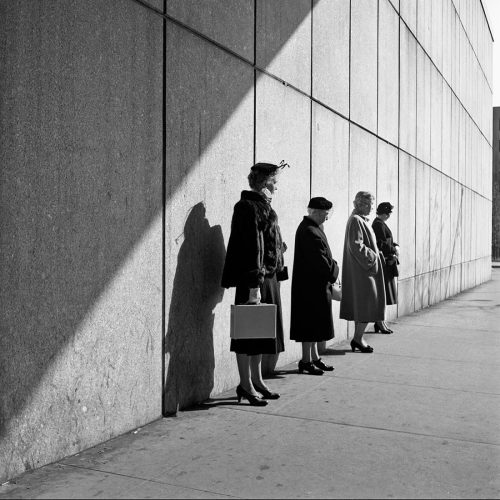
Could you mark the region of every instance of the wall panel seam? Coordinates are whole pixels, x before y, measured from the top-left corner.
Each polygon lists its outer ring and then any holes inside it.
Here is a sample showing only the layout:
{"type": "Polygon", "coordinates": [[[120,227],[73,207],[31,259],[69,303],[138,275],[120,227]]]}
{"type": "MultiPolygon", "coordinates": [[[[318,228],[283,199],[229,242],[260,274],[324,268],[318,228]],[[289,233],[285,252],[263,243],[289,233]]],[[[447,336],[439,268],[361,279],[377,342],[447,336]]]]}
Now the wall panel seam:
{"type": "MultiPolygon", "coordinates": [[[[166,223],[166,204],[167,200],[166,187],[166,119],[167,115],[166,108],[166,101],[167,85],[166,81],[167,35],[167,22],[164,18],[162,30],[163,38],[162,42],[163,46],[162,91],[162,186],[162,275],[161,300],[162,304],[161,321],[161,334],[162,338],[161,343],[162,347],[161,364],[161,385],[162,389],[161,396],[161,414],[164,415],[165,403],[165,384],[166,366],[165,359],[166,337],[166,289],[165,285],[166,279],[166,234],[167,230],[166,223]]],[[[163,0],[164,11],[166,11],[167,0],[163,0]]]]}
{"type": "MultiPolygon", "coordinates": [[[[344,118],[350,120],[350,111],[351,91],[350,78],[349,81],[349,118],[318,100],[311,95],[283,79],[273,74],[264,68],[258,66],[255,61],[253,62],[223,45],[167,14],[163,14],[158,10],[148,6],[153,11],[164,18],[198,37],[215,46],[221,50],[235,57],[241,61],[251,66],[256,70],[278,81],[284,85],[291,88],[305,96],[307,96],[331,111],[344,118]]],[[[401,22],[408,28],[410,33],[415,39],[417,43],[422,49],[424,53],[429,59],[438,72],[441,77],[446,83],[455,97],[462,107],[467,115],[491,148],[489,140],[484,134],[479,126],[449,83],[443,76],[440,70],[409,28],[404,19],[399,16],[401,22]]],[[[349,73],[351,73],[351,29],[349,29],[349,73]]],[[[377,137],[378,134],[354,122],[351,122],[377,137]]],[[[145,4],[140,0],[131,0],[142,5],[145,4]]],[[[391,143],[385,139],[378,137],[388,143],[391,143]]],[[[351,7],[350,9],[350,25],[351,23],[351,7]]]]}

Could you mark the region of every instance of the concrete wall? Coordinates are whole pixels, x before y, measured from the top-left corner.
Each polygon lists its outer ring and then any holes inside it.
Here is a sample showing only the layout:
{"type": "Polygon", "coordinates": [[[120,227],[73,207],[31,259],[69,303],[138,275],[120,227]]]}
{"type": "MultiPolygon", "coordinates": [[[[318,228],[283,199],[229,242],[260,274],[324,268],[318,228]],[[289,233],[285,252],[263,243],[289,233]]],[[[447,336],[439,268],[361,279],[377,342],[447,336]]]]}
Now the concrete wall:
{"type": "Polygon", "coordinates": [[[92,0],[84,2],[63,0],[0,1],[0,235],[1,247],[0,270],[0,477],[4,479],[96,444],[161,416],[162,322],[162,139],[163,18],[134,2],[92,0]]]}
{"type": "Polygon", "coordinates": [[[493,114],[492,140],[493,152],[492,158],[493,164],[493,187],[492,191],[493,197],[492,237],[492,260],[496,261],[500,261],[500,107],[493,107],[493,114]]]}
{"type": "MultiPolygon", "coordinates": [[[[230,10],[225,0],[110,1],[0,0],[0,87],[1,223],[0,476],[2,480],[95,444],[232,387],[238,379],[234,355],[229,352],[229,308],[235,293],[219,286],[233,207],[246,183],[249,168],[255,160],[286,161],[292,166],[282,174],[274,204],[289,251],[284,255],[291,271],[294,233],[311,195],[324,195],[334,201],[334,213],[326,228],[335,257],[341,262],[344,230],[354,194],[361,189],[373,191],[378,201],[391,201],[396,207],[389,224],[402,248],[399,304],[389,308],[388,318],[408,314],[489,279],[491,242],[491,35],[479,1],[295,0],[293,4],[271,0],[232,0],[230,10]]],[[[299,359],[300,345],[287,341],[285,354],[265,361],[267,369],[299,359]]],[[[336,342],[349,338],[351,325],[338,319],[338,304],[334,304],[336,342]]],[[[290,310],[290,280],[281,286],[287,338],[290,310]]]]}

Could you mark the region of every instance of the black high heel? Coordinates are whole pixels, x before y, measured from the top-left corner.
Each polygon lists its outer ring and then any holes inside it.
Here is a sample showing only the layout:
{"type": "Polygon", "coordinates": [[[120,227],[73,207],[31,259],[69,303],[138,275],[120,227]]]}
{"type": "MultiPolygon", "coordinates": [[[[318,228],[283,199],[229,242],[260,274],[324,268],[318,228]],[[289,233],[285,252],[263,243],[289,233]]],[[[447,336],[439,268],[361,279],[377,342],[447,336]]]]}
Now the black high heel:
{"type": "Polygon", "coordinates": [[[360,352],[365,353],[373,353],[373,349],[371,346],[367,345],[366,347],[361,344],[360,344],[354,340],[352,340],[350,344],[353,353],[354,352],[355,352],[356,347],[360,352]]]}
{"type": "Polygon", "coordinates": [[[304,372],[305,371],[313,375],[323,375],[324,371],[318,368],[311,362],[305,362],[301,360],[300,360],[298,364],[298,371],[300,374],[304,372]]]}
{"type": "Polygon", "coordinates": [[[333,371],[334,369],[334,367],[330,365],[326,365],[322,360],[320,357],[318,360],[313,360],[312,363],[318,368],[319,368],[324,371],[333,371]]]}
{"type": "Polygon", "coordinates": [[[245,390],[239,385],[236,389],[238,403],[240,403],[242,398],[243,398],[247,399],[250,405],[255,406],[265,406],[269,403],[268,402],[261,398],[250,393],[249,393],[245,390]]]}
{"type": "Polygon", "coordinates": [[[383,329],[376,323],[374,323],[374,329],[377,334],[380,330],[381,333],[388,334],[393,333],[393,331],[389,329],[383,329]]]}
{"type": "Polygon", "coordinates": [[[272,392],[253,383],[254,388],[257,392],[261,393],[264,399],[278,399],[280,398],[280,394],[275,392],[272,392]]]}

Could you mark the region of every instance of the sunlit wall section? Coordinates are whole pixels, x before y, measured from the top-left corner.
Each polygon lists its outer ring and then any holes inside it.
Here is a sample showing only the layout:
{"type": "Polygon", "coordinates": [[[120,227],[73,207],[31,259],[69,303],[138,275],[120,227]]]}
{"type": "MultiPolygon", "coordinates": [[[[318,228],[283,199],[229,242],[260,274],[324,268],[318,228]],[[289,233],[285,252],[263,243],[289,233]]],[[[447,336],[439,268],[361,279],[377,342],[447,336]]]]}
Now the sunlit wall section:
{"type": "MultiPolygon", "coordinates": [[[[416,35],[417,46],[416,151],[417,165],[415,206],[416,220],[415,232],[416,260],[413,303],[405,304],[407,293],[400,296],[399,313],[415,310],[438,302],[465,289],[483,282],[490,277],[489,220],[488,215],[491,210],[491,84],[491,35],[481,2],[464,2],[445,0],[411,2],[401,0],[400,11],[402,31],[400,52],[401,70],[400,85],[406,85],[404,68],[408,67],[407,30],[416,35]]],[[[400,148],[404,149],[407,127],[404,123],[406,114],[407,100],[400,87],[400,139],[400,148]]],[[[399,284],[401,290],[411,288],[411,277],[406,278],[403,272],[399,284]]],[[[403,198],[404,163],[400,162],[400,205],[403,198]]],[[[399,213],[400,237],[405,222],[399,213]]]]}
{"type": "MultiPolygon", "coordinates": [[[[333,218],[324,226],[335,257],[341,264],[345,222],[352,209],[352,200],[357,190],[371,190],[378,202],[389,201],[397,207],[388,223],[402,249],[399,283],[400,303],[387,309],[389,320],[436,303],[489,278],[489,248],[477,225],[478,211],[491,209],[487,153],[491,145],[487,110],[491,96],[491,35],[480,1],[467,3],[448,0],[378,0],[299,0],[291,10],[286,3],[269,0],[236,1],[232,13],[225,10],[223,1],[201,2],[174,0],[167,2],[167,30],[174,34],[167,38],[166,90],[168,98],[166,109],[177,110],[167,121],[167,167],[179,177],[167,199],[166,247],[166,304],[178,294],[170,276],[184,276],[175,268],[179,250],[174,242],[187,216],[187,207],[202,203],[210,226],[219,226],[225,246],[229,235],[231,208],[247,185],[246,176],[252,161],[286,161],[292,166],[283,173],[274,203],[288,250],[285,258],[291,272],[294,254],[293,239],[310,196],[324,195],[334,202],[333,218]],[[212,133],[198,132],[200,116],[218,116],[212,133]],[[178,173],[170,158],[182,158],[185,164],[178,173]],[[227,158],[223,161],[210,156],[212,150],[227,158]],[[179,138],[178,122],[183,123],[184,136],[179,138]],[[188,64],[181,81],[175,82],[188,64]]],[[[212,393],[237,381],[236,368],[228,348],[229,307],[234,299],[234,290],[226,290],[211,309],[214,319],[206,322],[215,371],[212,393]]],[[[282,365],[300,357],[299,346],[288,340],[291,282],[281,283],[286,347],[277,360],[266,360],[265,368],[282,365]]],[[[350,325],[335,317],[336,343],[351,336],[350,325]]],[[[175,325],[177,307],[171,306],[165,315],[175,325]]],[[[174,361],[167,348],[167,367],[174,361]]],[[[170,374],[176,372],[167,368],[166,381],[168,388],[170,374]]],[[[167,346],[174,330],[167,329],[167,346]]],[[[194,401],[194,394],[179,405],[194,401]]],[[[338,315],[338,304],[333,305],[334,315],[338,315]]]]}

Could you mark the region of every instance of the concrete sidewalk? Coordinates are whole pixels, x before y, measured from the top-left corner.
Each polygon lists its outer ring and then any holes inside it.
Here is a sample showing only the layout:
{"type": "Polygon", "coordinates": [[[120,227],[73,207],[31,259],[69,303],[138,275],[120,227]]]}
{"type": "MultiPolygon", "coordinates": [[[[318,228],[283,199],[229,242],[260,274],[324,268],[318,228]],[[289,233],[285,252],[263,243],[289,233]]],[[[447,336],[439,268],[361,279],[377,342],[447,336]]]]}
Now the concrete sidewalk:
{"type": "Polygon", "coordinates": [[[23,475],[0,488],[0,498],[383,498],[500,498],[500,269],[494,268],[492,281],[425,310],[400,319],[391,325],[396,332],[392,335],[371,334],[366,337],[375,350],[374,354],[351,353],[348,344],[335,346],[323,358],[335,366],[335,371],[320,376],[298,375],[296,363],[285,367],[269,385],[283,396],[262,409],[237,403],[233,389],[201,407],[180,413],[177,417],[163,419],[64,460],[23,475]]]}

